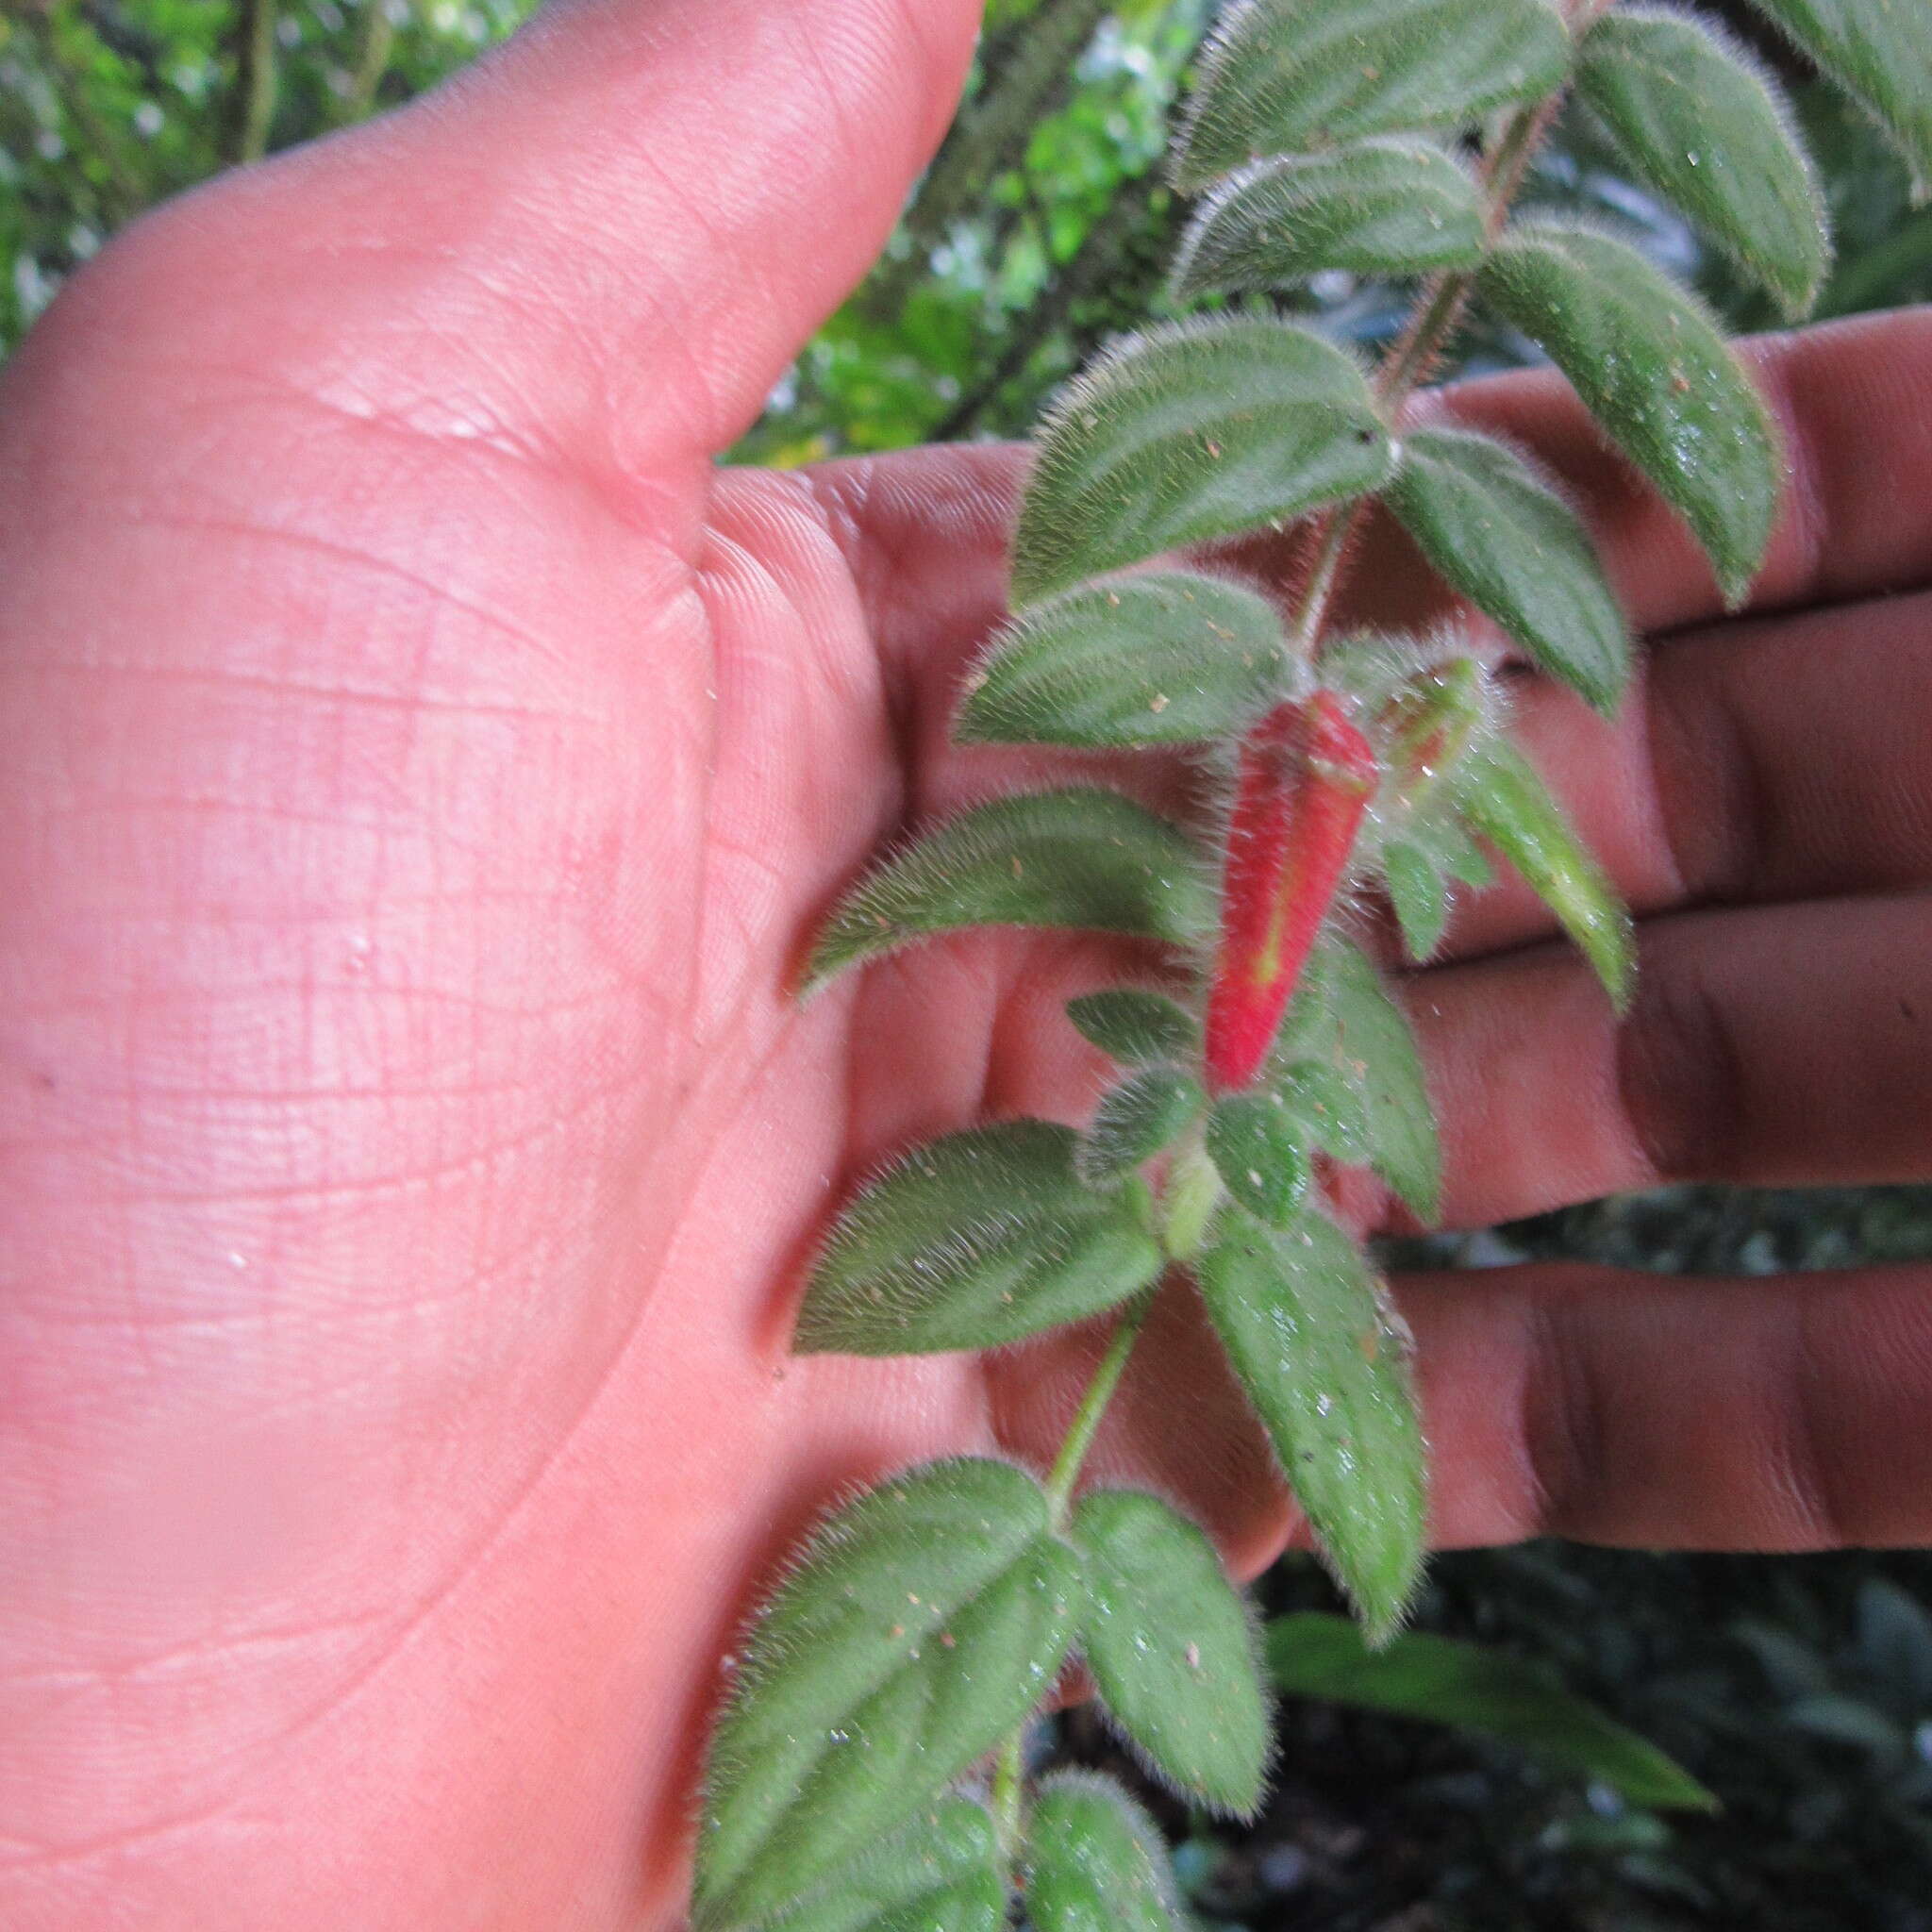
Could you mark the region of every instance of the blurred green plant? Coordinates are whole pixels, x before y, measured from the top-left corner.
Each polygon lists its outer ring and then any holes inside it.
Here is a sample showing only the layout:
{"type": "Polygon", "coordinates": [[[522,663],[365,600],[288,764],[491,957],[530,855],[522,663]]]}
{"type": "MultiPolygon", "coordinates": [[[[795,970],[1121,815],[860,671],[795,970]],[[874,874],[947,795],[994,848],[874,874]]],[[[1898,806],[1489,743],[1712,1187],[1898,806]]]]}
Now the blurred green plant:
{"type": "Polygon", "coordinates": [[[0,352],[11,347],[72,271],[142,210],[238,162],[327,133],[426,89],[522,22],[535,0],[8,0],[0,19],[0,352]]]}
{"type": "MultiPolygon", "coordinates": [[[[1416,1641],[1562,1686],[1662,1749],[1723,1800],[1722,1812],[1661,1811],[1471,1724],[1454,1727],[1349,1694],[1347,1657],[1330,1685],[1342,1698],[1291,1696],[1279,1712],[1281,1785],[1265,1814],[1239,1832],[1140,1790],[1181,1844],[1174,1859],[1198,1927],[1382,1932],[1923,1932],[1932,1924],[1932,1727],[1925,1716],[1932,1555],[1852,1553],[1812,1557],[1680,1557],[1543,1544],[1439,1556],[1419,1608],[1416,1641]]],[[[1263,1585],[1276,1625],[1325,1628],[1336,1596],[1313,1560],[1291,1557],[1263,1585]]],[[[1097,1719],[1077,1711],[1060,1721],[1075,1758],[1132,1779],[1134,1768],[1097,1719]]],[[[1321,1643],[1303,1671],[1324,1670],[1321,1643]]]]}
{"type": "Polygon", "coordinates": [[[1484,1646],[1424,1632],[1404,1632],[1379,1650],[1372,1649],[1352,1619],[1318,1611],[1304,1611],[1273,1619],[1264,1634],[1268,1664],[1275,1688],[1285,1694],[1478,1732],[1522,1750],[1560,1773],[1599,1782],[1631,1805],[1655,1809],[1715,1810],[1717,1799],[1660,1750],[1561,1685],[1548,1666],[1484,1646]]]}

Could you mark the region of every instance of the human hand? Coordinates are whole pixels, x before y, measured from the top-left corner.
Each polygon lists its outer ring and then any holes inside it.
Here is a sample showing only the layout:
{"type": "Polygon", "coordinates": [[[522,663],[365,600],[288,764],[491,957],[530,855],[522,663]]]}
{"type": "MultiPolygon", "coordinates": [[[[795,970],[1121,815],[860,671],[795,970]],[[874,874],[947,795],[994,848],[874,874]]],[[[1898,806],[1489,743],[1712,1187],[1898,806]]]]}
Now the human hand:
{"type": "MultiPolygon", "coordinates": [[[[693,1762],[732,1631],[776,1554],[842,1484],[944,1450],[1040,1447],[1063,1419],[1091,1336],[980,1361],[786,1359],[800,1260],[838,1191],[890,1148],[989,1113],[1080,1114],[1101,1075],[1058,1008],[1121,963],[1099,941],[982,935],[885,965],[800,1010],[784,987],[813,918],[894,823],[1015,780],[1038,757],[943,750],[958,675],[998,614],[1012,455],[937,452],[787,477],[712,470],[802,339],[864,268],[953,103],[975,19],[965,1],[578,0],[429,103],[190,197],[125,238],[62,300],[0,383],[0,704],[14,720],[0,791],[0,1090],[8,1154],[0,1534],[13,1559],[0,1619],[0,1920],[13,1927],[658,1927],[678,1922],[693,1762]]],[[[1415,995],[1446,1118],[1454,1218],[1478,1222],[1672,1174],[1884,1179],[1922,1171],[1927,760],[1915,741],[1926,597],[1863,601],[1932,576],[1924,481],[1932,323],[1912,317],[1821,332],[1765,351],[1805,479],[1759,598],[1774,616],[1671,638],[1616,732],[1536,691],[1524,728],[1645,912],[1645,996],[1624,1041],[1527,902],[1500,891],[1469,910],[1415,995]]],[[[1924,1536],[1932,1339],[1921,1271],[1726,1289],[1533,1270],[1414,1286],[1445,1541],[1530,1533],[1773,1544],[1924,1536]]],[[[1177,1295],[1095,1461],[1187,1493],[1250,1569],[1290,1526],[1240,1405],[1177,1295]]],[[[1453,404],[1534,440],[1575,482],[1645,623],[1678,631],[1714,617],[1689,544],[1603,458],[1555,389],[1533,378],[1461,391],[1453,404]]],[[[1184,798],[1184,773],[1116,774],[1184,798]]]]}

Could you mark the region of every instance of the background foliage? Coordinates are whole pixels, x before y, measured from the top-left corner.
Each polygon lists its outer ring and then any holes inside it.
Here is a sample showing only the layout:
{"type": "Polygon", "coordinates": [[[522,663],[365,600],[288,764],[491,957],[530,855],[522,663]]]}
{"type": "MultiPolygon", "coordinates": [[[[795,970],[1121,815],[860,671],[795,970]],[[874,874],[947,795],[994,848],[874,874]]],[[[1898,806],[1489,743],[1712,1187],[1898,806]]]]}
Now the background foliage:
{"type": "MultiPolygon", "coordinates": [[[[1932,1932],[1932,1557],[1912,1555],[1791,1559],[1662,1557],[1545,1545],[1440,1560],[1419,1623],[1536,1657],[1663,1745],[1724,1801],[1720,1815],[1669,1820],[1539,1770],[1511,1750],[1418,1724],[1291,1700],[1283,1711],[1282,1786],[1253,1830],[1210,1832],[1158,1796],[1205,1924],[1348,1932],[1761,1926],[1802,1932],[1932,1932]]],[[[879,269],[802,355],[739,454],[780,465],[942,438],[1021,433],[1053,386],[1111,335],[1158,315],[1177,215],[1158,172],[1167,112],[1210,10],[1208,0],[992,0],[973,92],[879,269]]],[[[315,137],[405,100],[515,27],[528,0],[5,0],[0,15],[0,355],[11,347],[72,271],[141,209],[257,153],[315,137]]],[[[1561,1254],[1643,1267],[1755,1274],[1932,1255],[1932,1188],[1767,1193],[1686,1189],[1571,1210],[1529,1224],[1414,1244],[1406,1258],[1474,1266],[1561,1254]]],[[[1818,309],[1825,317],[1932,297],[1932,208],[1912,209],[1904,171],[1841,100],[1759,40],[1788,78],[1826,179],[1840,255],[1818,309]]],[[[1738,326],[1770,326],[1770,307],[1679,222],[1615,174],[1585,119],[1574,115],[1539,163],[1527,202],[1599,213],[1697,284],[1738,326]]],[[[1392,290],[1330,274],[1301,303],[1339,340],[1379,341],[1401,314],[1392,290]]],[[[1264,1586],[1271,1608],[1334,1607],[1319,1572],[1290,1560],[1264,1586]]],[[[1073,1753],[1131,1775],[1091,1719],[1064,1724],[1073,1753]]],[[[1478,367],[1526,359],[1527,344],[1497,330],[1464,345],[1478,367]]]]}

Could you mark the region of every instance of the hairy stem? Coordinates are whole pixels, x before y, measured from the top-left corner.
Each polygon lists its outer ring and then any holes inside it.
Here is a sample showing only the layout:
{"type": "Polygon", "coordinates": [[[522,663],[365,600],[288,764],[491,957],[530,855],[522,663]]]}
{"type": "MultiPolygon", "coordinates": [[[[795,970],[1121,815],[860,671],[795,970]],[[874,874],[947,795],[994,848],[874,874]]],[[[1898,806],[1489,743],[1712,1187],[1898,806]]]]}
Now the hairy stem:
{"type": "Polygon", "coordinates": [[[1086,1457],[1124,1370],[1152,1303],[1154,1291],[1142,1294],[1124,1313],[1082,1397],[1047,1479],[1046,1492],[1056,1527],[1064,1529],[1074,1491],[1086,1457]]]}
{"type": "MultiPolygon", "coordinates": [[[[1153,1305],[1158,1287],[1142,1292],[1124,1311],[1081,1397],[1044,1485],[1055,1530],[1064,1531],[1080,1474],[1153,1305]]],[[[1474,277],[1461,271],[1433,277],[1406,328],[1388,351],[1373,381],[1377,399],[1391,418],[1433,369],[1459,321],[1474,277]]],[[[1197,1128],[1175,1153],[1160,1196],[1161,1241],[1171,1260],[1183,1265],[1197,1257],[1222,1191],[1197,1128]]],[[[1359,506],[1328,513],[1315,525],[1308,575],[1291,624],[1293,644],[1302,656],[1311,658],[1343,576],[1343,563],[1363,511],[1359,506]]],[[[1488,199],[1486,228],[1491,241],[1500,233],[1510,203],[1558,103],[1554,97],[1513,115],[1481,170],[1488,199]]],[[[991,1807],[1003,1855],[1010,1868],[1024,1854],[1023,1729],[1015,1729],[999,1748],[991,1788],[991,1807]]]]}
{"type": "MultiPolygon", "coordinates": [[[[1128,1305],[1086,1388],[1045,1482],[1045,1491],[1055,1529],[1064,1532],[1081,1471],[1159,1290],[1158,1283],[1128,1305]]],[[[1158,1208],[1162,1243],[1172,1261],[1185,1263],[1196,1257],[1222,1192],[1219,1178],[1207,1156],[1201,1129],[1197,1126],[1184,1141],[1172,1160],[1158,1208]]],[[[1003,1856],[1010,1870],[1024,1851],[1023,1726],[1010,1733],[999,1748],[991,1792],[991,1810],[1003,1856]]]]}
{"type": "Polygon", "coordinates": [[[1024,1850],[1024,1732],[1016,1728],[1002,1744],[997,1757],[991,1796],[994,1826],[1002,1857],[1009,1869],[1017,1864],[1024,1850]]]}
{"type": "MultiPolygon", "coordinates": [[[[1130,1357],[1158,1289],[1147,1291],[1129,1305],[1085,1391],[1046,1481],[1045,1490],[1055,1530],[1065,1531],[1072,1496],[1086,1457],[1130,1357]]],[[[991,1790],[991,1808],[1002,1858],[1009,1874],[1015,1871],[1024,1852],[1024,1724],[1009,1732],[998,1750],[991,1790]]]]}
{"type": "MultiPolygon", "coordinates": [[[[1123,1374],[1159,1287],[1158,1283],[1129,1304],[1086,1389],[1044,1485],[1057,1529],[1063,1528],[1082,1467],[1123,1374]]],[[[1218,1174],[1206,1153],[1203,1129],[1197,1124],[1180,1144],[1171,1161],[1158,1209],[1161,1241],[1170,1261],[1184,1265],[1196,1258],[1222,1191],[1218,1174]]]]}
{"type": "MultiPolygon", "coordinates": [[[[1440,273],[1428,282],[1407,325],[1388,349],[1372,381],[1376,399],[1392,421],[1411,393],[1428,379],[1457,326],[1474,281],[1471,272],[1440,273]]],[[[1291,647],[1297,658],[1311,662],[1341,583],[1345,558],[1366,514],[1360,503],[1325,513],[1312,528],[1309,570],[1291,622],[1291,647]]],[[[1494,148],[1485,157],[1480,173],[1486,199],[1485,230],[1491,244],[1500,234],[1527,169],[1561,102],[1556,94],[1513,114],[1494,148]]]]}

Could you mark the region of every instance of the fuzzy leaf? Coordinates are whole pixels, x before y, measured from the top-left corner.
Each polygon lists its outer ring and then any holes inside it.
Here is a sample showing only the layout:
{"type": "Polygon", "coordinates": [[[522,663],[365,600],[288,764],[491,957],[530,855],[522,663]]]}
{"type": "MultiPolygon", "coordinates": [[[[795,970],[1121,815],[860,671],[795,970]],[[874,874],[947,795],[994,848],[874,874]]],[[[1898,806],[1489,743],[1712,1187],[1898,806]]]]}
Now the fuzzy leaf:
{"type": "Polygon", "coordinates": [[[1382,854],[1386,883],[1408,955],[1419,964],[1432,957],[1440,943],[1453,903],[1455,883],[1480,889],[1493,882],[1493,869],[1453,809],[1454,790],[1448,788],[1425,808],[1409,810],[1388,836],[1382,854]]]}
{"type": "Polygon", "coordinates": [[[839,1217],[814,1267],[797,1323],[795,1352],[891,1356],[993,1347],[1103,1311],[1154,1280],[1161,1266],[1160,1249],[1123,1191],[1085,1186],[1075,1173],[1076,1136],[1069,1127],[1024,1119],[949,1136],[909,1154],[860,1191],[839,1217]]]}
{"type": "Polygon", "coordinates": [[[981,1805],[960,1797],[945,1797],[913,1823],[847,1867],[824,1890],[773,1922],[773,1932],[1006,1932],[1007,1897],[991,1820],[981,1805]]]}
{"type": "Polygon", "coordinates": [[[1025,1909],[1034,1932],[1179,1932],[1182,1924],[1165,1844],[1154,1822],[1112,1781],[1090,1773],[1068,1771],[1043,1780],[1031,1816],[1025,1909]]]}
{"type": "Polygon", "coordinates": [[[1461,824],[1452,818],[1438,815],[1405,828],[1406,834],[1430,852],[1449,878],[1482,891],[1494,882],[1494,869],[1461,824]]]}
{"type": "Polygon", "coordinates": [[[959,716],[956,736],[960,742],[1042,742],[1099,748],[1189,741],[1225,736],[1264,708],[1280,684],[1285,663],[1280,619],[1266,599],[1236,585],[1189,573],[1163,572],[1089,584],[1030,608],[995,638],[959,716]]]}
{"type": "Polygon", "coordinates": [[[1628,6],[1603,15],[1586,37],[1577,79],[1579,93],[1600,119],[1631,175],[1680,209],[1776,299],[1790,319],[1807,313],[1830,265],[1829,227],[1823,197],[1779,85],[1757,61],[1709,25],[1658,6],[1628,6]]]}
{"type": "Polygon", "coordinates": [[[1407,1632],[1374,1653],[1346,1619],[1309,1611],[1274,1619],[1267,1628],[1267,1653],[1275,1683],[1286,1693],[1443,1724],[1498,1738],[1557,1768],[1609,1785],[1633,1805],[1650,1808],[1713,1809],[1711,1794],[1656,1747],[1553,1681],[1542,1669],[1492,1648],[1425,1634],[1407,1632]]]}
{"type": "Polygon", "coordinates": [[[1920,200],[1932,191],[1932,33],[1928,31],[1923,0],[1754,0],[1759,11],[1775,23],[1818,66],[1864,107],[1890,135],[1911,169],[1920,200]]]}
{"type": "Polygon", "coordinates": [[[1050,1533],[1047,1500],[1034,1480],[1007,1463],[964,1458],[924,1466],[861,1497],[823,1524],[758,1622],[711,1744],[697,1858],[695,1920],[700,1928],[749,1925],[776,1911],[923,1807],[1025,1715],[1051,1685],[1083,1609],[1076,1555],[1050,1533]]]}
{"type": "Polygon", "coordinates": [[[1116,1059],[1129,1065],[1186,1058],[1199,1049],[1201,1026],[1193,1015],[1169,997],[1141,988],[1118,987],[1074,998],[1067,1005],[1068,1017],[1085,1039],[1116,1059]]]}
{"type": "Polygon", "coordinates": [[[1782,478],[1781,448],[1764,404],[1701,303],[1632,248],[1593,230],[1541,220],[1521,224],[1507,233],[1480,275],[1481,292],[1504,318],[1541,344],[1570,380],[1607,432],[1685,520],[1710,558],[1727,602],[1740,603],[1761,564],[1775,517],[1782,478]]]}
{"type": "Polygon", "coordinates": [[[1433,855],[1419,844],[1398,838],[1390,840],[1382,854],[1384,873],[1391,901],[1409,957],[1419,964],[1430,958],[1441,943],[1448,917],[1450,894],[1448,879],[1433,855]]]}
{"type": "Polygon", "coordinates": [[[1627,1008],[1635,977],[1634,943],[1629,914],[1537,773],[1518,750],[1501,741],[1473,756],[1457,781],[1457,800],[1472,827],[1490,840],[1552,910],[1591,963],[1619,1011],[1627,1008]]]}
{"type": "Polygon", "coordinates": [[[1196,212],[1180,243],[1171,281],[1176,296],[1289,289],[1327,269],[1373,276],[1407,276],[1475,267],[1484,251],[1484,217],[1480,196],[1469,174],[1440,148],[1421,140],[1383,139],[1311,155],[1278,157],[1243,170],[1215,190],[1196,212]]]}
{"type": "Polygon", "coordinates": [[[1624,617],[1588,533],[1573,511],[1513,450],[1491,438],[1471,432],[1424,429],[1409,435],[1385,500],[1437,572],[1524,648],[1541,666],[1572,684],[1601,709],[1613,710],[1629,673],[1629,643],[1624,617]]]}
{"type": "Polygon", "coordinates": [[[1196,1078],[1174,1067],[1149,1066],[1138,1070],[1106,1094],[1091,1124],[1078,1144],[1074,1161],[1081,1178],[1091,1186],[1130,1172],[1172,1143],[1200,1113],[1207,1099],[1196,1078]]]}
{"type": "Polygon", "coordinates": [[[1334,945],[1330,992],[1339,1031],[1341,1064],[1359,1081],[1368,1123],[1372,1166],[1420,1218],[1432,1221],[1438,1212],[1441,1183],[1441,1152],[1419,1050],[1407,1014],[1372,962],[1353,944],[1338,941],[1334,945]]]}
{"type": "Polygon", "coordinates": [[[1117,932],[1187,945],[1211,934],[1215,918],[1213,883],[1199,853],[1173,824],[1117,793],[1082,788],[1001,799],[967,811],[875,866],[841,902],[820,936],[807,968],[805,986],[812,990],[844,970],[925,938],[979,926],[1056,927],[1117,932]]]}
{"type": "Polygon", "coordinates": [[[1016,608],[1065,589],[1085,577],[1140,561],[1181,543],[1239,534],[1378,487],[1390,472],[1391,445],[1360,370],[1344,353],[1305,330],[1269,319],[1224,317],[1160,327],[1110,351],[1068,387],[1043,424],[1015,536],[1012,595],[1016,608]]]}
{"type": "Polygon", "coordinates": [[[1278,1090],[1227,1096],[1216,1102],[1208,1122],[1207,1150],[1230,1195],[1271,1226],[1286,1226],[1294,1219],[1307,1197],[1310,1176],[1306,1132],[1278,1090]]]}
{"type": "MultiPolygon", "coordinates": [[[[1310,1057],[1291,1059],[1272,1084],[1291,1117],[1304,1128],[1312,1143],[1349,1164],[1365,1164],[1373,1158],[1374,1143],[1363,1086],[1333,1058],[1310,1057]]],[[[1331,1048],[1339,1054],[1339,1039],[1331,1024],[1331,1048]]]]}
{"type": "Polygon", "coordinates": [[[1508,103],[1537,99],[1561,87],[1569,76],[1573,46],[1558,13],[1542,0],[1243,0],[1227,12],[1206,50],[1174,166],[1174,185],[1189,192],[1262,156],[1328,147],[1374,134],[1462,128],[1508,103]]]}
{"type": "Polygon", "coordinates": [[[1260,1802],[1271,1738],[1266,1694],[1257,1675],[1254,1628],[1245,1604],[1228,1582],[1212,1544],[1201,1530],[1153,1496],[1124,1491],[1101,1491],[1087,1496],[1075,1512],[1070,1535],[1084,1554],[1090,1607],[1079,1642],[1102,1700],[1122,1729],[1183,1796],[1224,1813],[1251,1815],[1260,1802]]]}
{"type": "Polygon", "coordinates": [[[1279,1033],[1265,1078],[1311,1144],[1355,1165],[1369,1162],[1374,1150],[1360,1070],[1342,1060],[1341,1032],[1335,1009],[1333,981],[1338,947],[1331,939],[1313,952],[1279,1033]]]}
{"type": "Polygon", "coordinates": [[[1337,1042],[1329,990],[1332,945],[1319,941],[1308,958],[1278,1030],[1270,1062],[1270,1077],[1276,1075],[1295,1060],[1310,1054],[1333,1060],[1337,1042]]]}
{"type": "Polygon", "coordinates": [[[1407,1334],[1388,1308],[1356,1245],[1324,1216],[1309,1213],[1280,1233],[1234,1213],[1196,1272],[1214,1325],[1331,1565],[1378,1642],[1400,1623],[1419,1578],[1424,1552],[1424,1452],[1409,1380],[1407,1334]]]}

